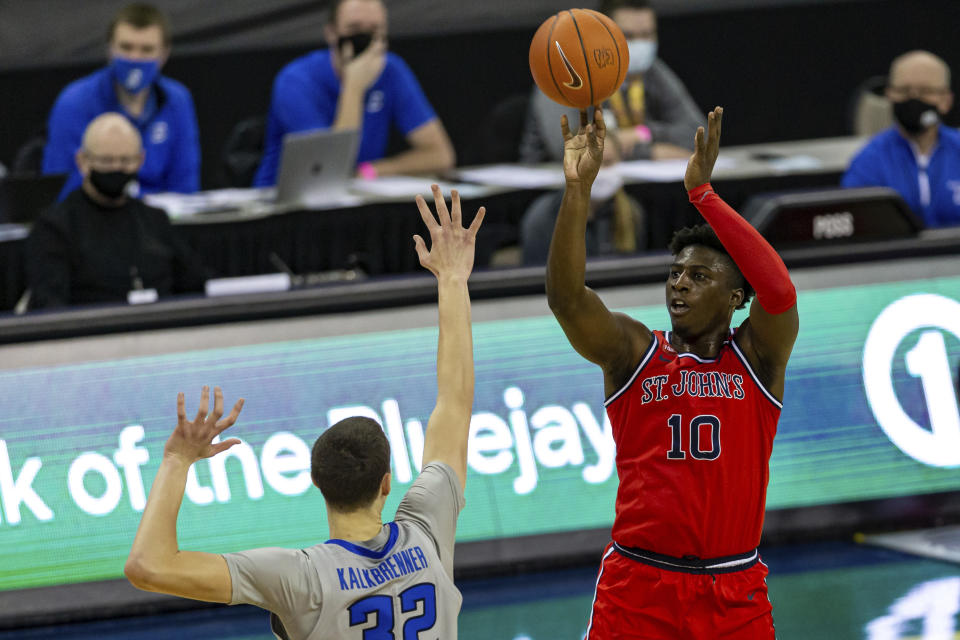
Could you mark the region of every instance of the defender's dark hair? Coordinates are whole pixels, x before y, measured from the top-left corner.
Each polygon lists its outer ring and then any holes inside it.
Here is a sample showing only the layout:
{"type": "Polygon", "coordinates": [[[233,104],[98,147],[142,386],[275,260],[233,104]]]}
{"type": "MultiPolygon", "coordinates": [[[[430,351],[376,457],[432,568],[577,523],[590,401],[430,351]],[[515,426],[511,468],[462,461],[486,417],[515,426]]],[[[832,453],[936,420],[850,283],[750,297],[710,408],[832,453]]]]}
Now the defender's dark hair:
{"type": "Polygon", "coordinates": [[[337,511],[348,512],[367,506],[378,496],[383,476],[390,471],[390,446],[382,429],[376,421],[365,417],[351,417],[340,421],[326,430],[313,444],[311,459],[311,476],[315,485],[319,488],[329,506],[337,511]]]}
{"type": "Polygon", "coordinates": [[[744,309],[755,293],[753,288],[743,275],[711,227],[705,223],[691,227],[686,227],[675,232],[668,247],[673,256],[677,256],[686,246],[697,245],[705,246],[725,255],[729,260],[735,274],[736,288],[743,288],[744,296],[742,303],[736,309],[744,309]]]}
{"type": "Polygon", "coordinates": [[[137,2],[124,6],[114,15],[107,32],[107,43],[112,42],[118,24],[128,24],[137,29],[143,29],[155,25],[160,27],[164,46],[169,47],[172,39],[171,25],[167,16],[157,8],[150,4],[137,2]]]}
{"type": "Polygon", "coordinates": [[[649,0],[601,0],[597,11],[611,17],[613,12],[620,9],[631,9],[636,10],[647,9],[654,10],[649,0]]]}

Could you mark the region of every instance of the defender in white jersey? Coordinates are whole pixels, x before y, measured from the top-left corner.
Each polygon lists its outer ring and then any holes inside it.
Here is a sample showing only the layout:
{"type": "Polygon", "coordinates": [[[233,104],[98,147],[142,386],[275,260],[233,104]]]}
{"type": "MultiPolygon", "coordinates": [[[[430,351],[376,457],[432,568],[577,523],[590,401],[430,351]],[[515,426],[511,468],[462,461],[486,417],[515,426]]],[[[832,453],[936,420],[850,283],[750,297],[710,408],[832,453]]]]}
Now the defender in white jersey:
{"type": "Polygon", "coordinates": [[[413,236],[421,264],[437,276],[439,297],[438,396],[425,433],[422,472],[399,504],[394,520],[383,525],[381,513],[391,485],[389,444],[379,424],[366,418],[352,417],[331,426],[317,439],[312,452],[311,475],[326,501],[330,540],[301,550],[266,548],[226,554],[180,551],[177,543],[176,522],[190,464],[229,449],[238,439],[214,443],[213,439],[236,421],[244,404],[241,398],[223,420],[223,396],[218,386],[214,391],[214,409],[208,416],[209,390],[204,386],[198,413],[193,422],[186,419],[183,393],[178,395],[178,424],[167,443],[124,573],[137,588],[213,602],[250,603],[270,610],[273,634],[284,640],[358,639],[447,640],[457,638],[457,618],[462,599],[452,579],[456,521],[464,502],[467,445],[473,398],[474,379],[468,279],[473,267],[475,237],[485,213],[481,206],[469,228],[463,228],[459,196],[454,190],[449,212],[438,186],[432,185],[437,217],[419,195],[416,203],[432,238],[429,252],[420,236],[413,236]]]}

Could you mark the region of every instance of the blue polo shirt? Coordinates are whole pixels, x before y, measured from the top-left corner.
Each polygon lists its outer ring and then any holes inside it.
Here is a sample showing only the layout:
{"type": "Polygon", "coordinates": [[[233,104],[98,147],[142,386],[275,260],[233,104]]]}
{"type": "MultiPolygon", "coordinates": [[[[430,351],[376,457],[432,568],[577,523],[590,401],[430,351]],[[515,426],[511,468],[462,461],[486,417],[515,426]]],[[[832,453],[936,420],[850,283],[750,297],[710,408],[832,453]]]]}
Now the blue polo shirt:
{"type": "Polygon", "coordinates": [[[81,146],[83,134],[88,124],[96,117],[107,112],[124,113],[141,134],[145,153],[145,162],[138,175],[142,194],[169,191],[191,193],[199,190],[200,148],[197,121],[192,97],[188,89],[177,81],[161,76],[155,79],[142,117],[137,119],[127,114],[118,101],[109,68],[104,68],[73,82],[61,91],[50,113],[43,165],[43,174],[68,173],[68,178],[60,196],[61,200],[83,182],[75,162],[75,154],[81,146]]]}
{"type": "MultiPolygon", "coordinates": [[[[341,87],[340,80],[333,68],[329,50],[319,50],[293,60],[279,72],[274,82],[266,133],[264,153],[254,181],[254,186],[268,186],[276,183],[283,136],[289,133],[331,128],[335,119],[341,87]]],[[[375,160],[385,157],[391,125],[395,127],[404,135],[437,117],[411,70],[401,58],[388,52],[384,68],[380,76],[365,94],[361,136],[357,163],[375,160]]]]}
{"type": "Polygon", "coordinates": [[[926,181],[929,185],[929,196],[925,202],[923,196],[923,173],[911,143],[894,127],[877,134],[853,159],[842,180],[843,187],[888,186],[899,192],[907,204],[924,222],[927,227],[940,227],[960,224],[960,132],[940,124],[938,141],[931,154],[925,171],[926,181]]]}

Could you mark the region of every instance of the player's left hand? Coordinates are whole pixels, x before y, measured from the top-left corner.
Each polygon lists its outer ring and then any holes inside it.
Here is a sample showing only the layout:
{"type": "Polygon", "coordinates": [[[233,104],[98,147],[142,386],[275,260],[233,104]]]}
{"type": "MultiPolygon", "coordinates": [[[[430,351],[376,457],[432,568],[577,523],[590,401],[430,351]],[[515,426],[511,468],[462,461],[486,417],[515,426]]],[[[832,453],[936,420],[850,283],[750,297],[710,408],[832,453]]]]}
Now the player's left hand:
{"type": "Polygon", "coordinates": [[[684,179],[684,187],[689,191],[710,181],[713,169],[719,153],[719,147],[723,109],[717,105],[708,115],[708,128],[705,136],[703,126],[698,128],[695,137],[694,152],[688,163],[684,179]]]}
{"type": "Polygon", "coordinates": [[[228,416],[221,420],[223,413],[223,396],[220,387],[214,387],[214,411],[208,415],[209,405],[209,387],[203,386],[200,405],[196,417],[191,421],[186,418],[184,393],[178,393],[177,404],[178,424],[167,441],[164,452],[165,456],[175,456],[190,464],[200,459],[211,457],[241,442],[239,439],[234,438],[218,443],[212,443],[213,439],[236,422],[244,403],[244,399],[239,399],[228,416]]]}
{"type": "Polygon", "coordinates": [[[442,277],[468,278],[473,269],[475,250],[475,239],[485,214],[485,207],[480,207],[468,229],[463,227],[461,205],[458,191],[451,190],[451,210],[447,209],[443,194],[438,185],[432,184],[432,189],[436,211],[436,218],[422,196],[416,195],[416,203],[422,219],[430,234],[431,246],[429,251],[421,235],[414,235],[415,248],[421,265],[432,272],[438,279],[442,277]]]}

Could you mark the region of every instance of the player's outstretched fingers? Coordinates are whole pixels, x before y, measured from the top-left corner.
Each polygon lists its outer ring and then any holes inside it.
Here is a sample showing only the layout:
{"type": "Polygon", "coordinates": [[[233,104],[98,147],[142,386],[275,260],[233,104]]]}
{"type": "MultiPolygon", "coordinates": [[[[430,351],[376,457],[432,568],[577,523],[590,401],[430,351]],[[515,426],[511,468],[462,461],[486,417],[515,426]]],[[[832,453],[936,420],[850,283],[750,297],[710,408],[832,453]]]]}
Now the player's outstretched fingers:
{"type": "Polygon", "coordinates": [[[415,243],[415,249],[418,255],[420,264],[426,268],[428,268],[427,261],[429,257],[429,253],[425,245],[423,238],[419,235],[414,235],[413,239],[415,243]]]}
{"type": "Polygon", "coordinates": [[[206,457],[212,457],[227,450],[233,446],[241,443],[241,440],[236,438],[232,438],[218,443],[211,443],[210,448],[206,457]]]}
{"type": "Polygon", "coordinates": [[[586,109],[582,109],[579,111],[580,121],[580,132],[582,133],[588,124],[588,115],[586,109]]]}
{"type": "Polygon", "coordinates": [[[207,419],[215,424],[223,414],[223,395],[220,387],[216,386],[214,389],[214,408],[213,413],[209,415],[207,419]]]}
{"type": "Polygon", "coordinates": [[[226,418],[218,421],[215,425],[218,433],[222,432],[233,425],[239,417],[245,402],[244,398],[240,398],[235,404],[230,413],[226,418]]]}
{"type": "Polygon", "coordinates": [[[594,125],[598,136],[601,140],[605,137],[606,131],[605,120],[604,122],[602,111],[600,108],[596,108],[594,114],[594,125]]]}
{"type": "Polygon", "coordinates": [[[485,207],[481,206],[478,210],[469,228],[469,230],[472,236],[475,237],[482,223],[483,219],[485,215],[485,207]]]}
{"type": "Polygon", "coordinates": [[[462,228],[462,213],[459,192],[455,189],[451,189],[451,220],[456,230],[462,228]]]}
{"type": "Polygon", "coordinates": [[[435,205],[441,228],[442,227],[449,226],[451,222],[450,215],[442,192],[437,184],[433,184],[431,187],[434,197],[435,205]]]}
{"type": "Polygon", "coordinates": [[[440,227],[432,212],[422,196],[418,194],[415,199],[419,212],[424,223],[432,236],[440,227]]]}
{"type": "Polygon", "coordinates": [[[202,389],[201,400],[195,420],[195,422],[199,423],[204,421],[208,412],[209,406],[209,387],[205,384],[202,389]]]}
{"type": "Polygon", "coordinates": [[[701,125],[697,130],[695,134],[695,152],[699,154],[703,152],[705,148],[704,139],[704,129],[701,125]]]}
{"type": "Polygon", "coordinates": [[[185,396],[183,392],[179,392],[177,398],[177,410],[178,426],[181,426],[186,423],[185,402],[185,396]]]}
{"type": "Polygon", "coordinates": [[[563,137],[564,141],[566,141],[573,137],[570,131],[568,119],[565,114],[561,116],[561,130],[563,137]]]}

